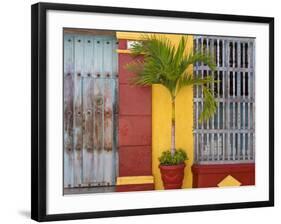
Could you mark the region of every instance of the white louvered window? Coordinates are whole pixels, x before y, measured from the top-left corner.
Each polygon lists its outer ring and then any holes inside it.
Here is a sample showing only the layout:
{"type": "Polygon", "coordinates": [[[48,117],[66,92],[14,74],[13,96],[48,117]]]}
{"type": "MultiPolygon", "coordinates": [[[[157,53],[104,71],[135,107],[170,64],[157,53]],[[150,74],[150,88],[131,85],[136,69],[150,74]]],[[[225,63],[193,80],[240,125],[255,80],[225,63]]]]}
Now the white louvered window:
{"type": "Polygon", "coordinates": [[[205,36],[194,36],[194,46],[195,50],[203,52],[211,52],[214,57],[217,68],[216,71],[211,71],[207,66],[202,63],[198,63],[194,65],[194,75],[200,77],[212,75],[217,82],[209,84],[214,93],[218,104],[216,114],[208,121],[200,124],[199,118],[203,105],[203,98],[202,87],[198,86],[194,88],[194,139],[195,163],[205,164],[232,163],[245,163],[254,162],[255,158],[255,53],[255,40],[252,38],[241,38],[205,36]]]}

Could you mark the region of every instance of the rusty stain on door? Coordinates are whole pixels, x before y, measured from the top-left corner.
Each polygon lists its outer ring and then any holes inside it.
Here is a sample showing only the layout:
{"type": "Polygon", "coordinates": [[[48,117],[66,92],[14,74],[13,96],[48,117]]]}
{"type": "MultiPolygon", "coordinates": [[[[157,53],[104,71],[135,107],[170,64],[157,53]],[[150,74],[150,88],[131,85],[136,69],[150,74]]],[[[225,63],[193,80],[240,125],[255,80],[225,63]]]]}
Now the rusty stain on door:
{"type": "Polygon", "coordinates": [[[116,174],[117,142],[116,130],[117,126],[116,116],[117,112],[118,75],[117,72],[117,42],[114,36],[64,34],[64,188],[98,186],[110,186],[115,185],[116,174]]]}

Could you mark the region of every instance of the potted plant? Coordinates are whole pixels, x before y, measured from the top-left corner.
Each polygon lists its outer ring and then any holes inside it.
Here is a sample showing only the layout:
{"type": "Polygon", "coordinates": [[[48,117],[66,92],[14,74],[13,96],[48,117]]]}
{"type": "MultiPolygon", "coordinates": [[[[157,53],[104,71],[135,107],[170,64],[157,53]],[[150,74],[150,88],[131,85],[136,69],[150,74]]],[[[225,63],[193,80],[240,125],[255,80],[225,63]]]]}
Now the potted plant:
{"type": "Polygon", "coordinates": [[[159,158],[160,165],[159,166],[161,172],[161,176],[163,183],[165,189],[177,189],[181,188],[184,176],[185,160],[189,159],[188,158],[186,152],[182,149],[176,149],[174,154],[173,157],[170,151],[171,150],[169,150],[162,152],[162,154],[159,158]]]}
{"type": "Polygon", "coordinates": [[[127,69],[135,74],[131,81],[137,85],[146,86],[150,86],[154,84],[161,84],[169,91],[171,98],[172,117],[171,118],[171,147],[169,151],[164,151],[159,159],[160,163],[160,169],[165,189],[177,188],[181,188],[184,175],[185,160],[187,159],[187,156],[183,149],[176,149],[175,144],[175,101],[178,93],[185,87],[193,85],[198,85],[202,86],[204,97],[204,106],[199,118],[199,122],[207,120],[215,113],[217,105],[209,84],[215,82],[212,76],[199,77],[194,77],[189,70],[190,67],[197,62],[201,62],[207,65],[213,71],[215,68],[211,55],[198,52],[186,53],[187,39],[183,35],[176,48],[166,36],[147,35],[143,37],[143,41],[135,42],[132,46],[131,50],[134,56],[144,55],[142,59],[135,58],[135,60],[127,65],[127,69]]]}

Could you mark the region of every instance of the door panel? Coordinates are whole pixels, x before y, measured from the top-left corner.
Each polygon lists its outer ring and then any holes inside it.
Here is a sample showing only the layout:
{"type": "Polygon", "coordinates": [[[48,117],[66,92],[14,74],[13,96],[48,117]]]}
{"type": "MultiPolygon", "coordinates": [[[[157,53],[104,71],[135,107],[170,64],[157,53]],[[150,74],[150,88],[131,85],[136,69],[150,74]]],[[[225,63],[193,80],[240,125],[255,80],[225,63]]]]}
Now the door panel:
{"type": "Polygon", "coordinates": [[[82,184],[82,161],[83,153],[82,155],[83,139],[83,132],[82,127],[83,123],[82,94],[82,78],[84,66],[84,38],[80,36],[74,36],[74,71],[73,78],[74,82],[73,84],[74,102],[73,115],[74,113],[73,122],[73,134],[74,156],[74,162],[73,166],[74,176],[74,186],[79,188],[82,184]]]}
{"type": "Polygon", "coordinates": [[[65,36],[64,39],[64,172],[64,187],[68,187],[73,185],[73,174],[72,176],[73,170],[73,131],[73,84],[74,62],[74,43],[73,45],[74,38],[65,36]]]}
{"type": "Polygon", "coordinates": [[[117,142],[116,130],[117,126],[116,118],[117,108],[117,62],[117,55],[116,51],[117,47],[116,39],[111,36],[72,35],[68,34],[64,36],[64,187],[108,186],[115,185],[116,174],[117,142]]]}

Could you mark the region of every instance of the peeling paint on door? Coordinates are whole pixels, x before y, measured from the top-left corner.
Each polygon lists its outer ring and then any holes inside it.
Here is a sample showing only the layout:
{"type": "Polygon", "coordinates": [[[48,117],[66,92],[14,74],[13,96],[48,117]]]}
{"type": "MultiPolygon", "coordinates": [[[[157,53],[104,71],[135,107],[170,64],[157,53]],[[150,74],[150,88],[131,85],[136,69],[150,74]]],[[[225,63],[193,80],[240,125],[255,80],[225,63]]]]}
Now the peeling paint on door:
{"type": "Polygon", "coordinates": [[[116,177],[116,168],[117,146],[116,142],[117,114],[116,105],[118,81],[117,66],[117,42],[115,36],[102,36],[67,34],[64,35],[64,188],[72,187],[109,186],[115,185],[116,177]]]}

